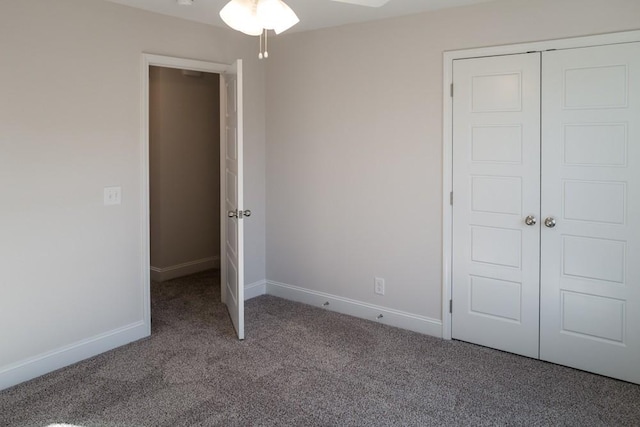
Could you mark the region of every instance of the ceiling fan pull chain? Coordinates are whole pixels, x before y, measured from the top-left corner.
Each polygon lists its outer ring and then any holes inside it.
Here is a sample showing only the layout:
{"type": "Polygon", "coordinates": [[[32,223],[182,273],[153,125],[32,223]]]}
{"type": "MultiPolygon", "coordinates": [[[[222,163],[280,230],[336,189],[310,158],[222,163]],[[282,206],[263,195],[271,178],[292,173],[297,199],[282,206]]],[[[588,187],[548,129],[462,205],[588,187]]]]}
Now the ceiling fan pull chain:
{"type": "Polygon", "coordinates": [[[264,58],[268,58],[268,31],[265,27],[264,31],[265,43],[264,54],[264,58]]]}
{"type": "Polygon", "coordinates": [[[260,39],[260,43],[259,41],[260,47],[258,57],[259,59],[263,59],[262,46],[262,40],[263,34],[261,33],[259,37],[260,39]]]}

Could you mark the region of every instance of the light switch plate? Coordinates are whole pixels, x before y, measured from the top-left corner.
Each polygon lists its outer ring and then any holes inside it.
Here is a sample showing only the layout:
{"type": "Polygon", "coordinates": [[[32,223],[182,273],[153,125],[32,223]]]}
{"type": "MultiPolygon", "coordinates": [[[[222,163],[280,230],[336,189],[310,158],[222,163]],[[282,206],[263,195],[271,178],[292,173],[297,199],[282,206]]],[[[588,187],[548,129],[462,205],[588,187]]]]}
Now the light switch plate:
{"type": "Polygon", "coordinates": [[[111,205],[121,205],[121,187],[104,187],[104,206],[111,205]]]}

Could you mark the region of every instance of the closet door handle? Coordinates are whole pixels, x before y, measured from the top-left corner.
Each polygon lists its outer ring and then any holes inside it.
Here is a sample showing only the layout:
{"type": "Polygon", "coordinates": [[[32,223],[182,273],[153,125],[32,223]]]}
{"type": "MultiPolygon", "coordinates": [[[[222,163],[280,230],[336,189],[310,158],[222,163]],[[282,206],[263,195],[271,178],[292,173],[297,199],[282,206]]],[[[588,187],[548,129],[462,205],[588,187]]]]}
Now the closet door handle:
{"type": "Polygon", "coordinates": [[[530,215],[526,217],[524,221],[526,225],[531,226],[535,225],[537,222],[537,218],[536,220],[535,216],[530,215]]]}
{"type": "Polygon", "coordinates": [[[556,220],[552,217],[547,217],[544,221],[544,225],[549,228],[552,228],[556,226],[556,220]]]}

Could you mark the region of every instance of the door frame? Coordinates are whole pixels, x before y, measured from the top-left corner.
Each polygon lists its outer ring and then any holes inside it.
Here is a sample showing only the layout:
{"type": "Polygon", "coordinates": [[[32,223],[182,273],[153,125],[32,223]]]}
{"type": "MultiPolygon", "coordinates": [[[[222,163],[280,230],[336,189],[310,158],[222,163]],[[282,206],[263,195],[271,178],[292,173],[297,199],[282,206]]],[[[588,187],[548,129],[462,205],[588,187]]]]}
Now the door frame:
{"type": "MultiPolygon", "coordinates": [[[[141,60],[141,155],[141,187],[140,191],[142,196],[141,223],[142,234],[141,239],[142,262],[141,269],[143,300],[143,313],[147,336],[151,334],[150,264],[150,198],[149,175],[150,169],[149,156],[149,71],[151,66],[215,73],[221,75],[221,87],[223,82],[222,75],[232,66],[228,64],[143,53],[141,60]]],[[[220,90],[220,141],[221,159],[224,159],[225,152],[225,110],[223,106],[223,91],[220,90]]],[[[226,259],[226,246],[223,241],[226,231],[226,216],[221,216],[220,222],[221,232],[221,249],[220,260],[226,259]]],[[[221,213],[225,209],[222,203],[226,196],[226,190],[224,168],[220,169],[220,185],[221,213]]],[[[221,262],[222,277],[225,277],[225,263],[221,262]]]]}
{"type": "Polygon", "coordinates": [[[635,42],[640,42],[640,30],[629,31],[526,43],[450,51],[444,51],[443,56],[443,140],[442,219],[442,338],[450,340],[452,336],[452,315],[450,310],[452,298],[453,256],[452,234],[453,230],[453,206],[450,202],[450,195],[453,190],[453,105],[451,91],[451,87],[453,79],[453,60],[460,59],[516,54],[539,51],[566,49],[635,42]]]}

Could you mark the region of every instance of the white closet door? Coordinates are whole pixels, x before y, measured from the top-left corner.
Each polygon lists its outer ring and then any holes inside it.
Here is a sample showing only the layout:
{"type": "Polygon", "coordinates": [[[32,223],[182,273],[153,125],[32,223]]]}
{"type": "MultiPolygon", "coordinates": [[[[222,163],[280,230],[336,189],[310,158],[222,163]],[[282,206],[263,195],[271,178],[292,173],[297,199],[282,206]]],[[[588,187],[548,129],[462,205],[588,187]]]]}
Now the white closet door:
{"type": "Polygon", "coordinates": [[[541,359],[633,382],[640,383],[640,43],[625,44],[545,52],[543,58],[542,216],[555,219],[555,228],[541,227],[541,359]]]}
{"type": "Polygon", "coordinates": [[[452,333],[453,338],[532,357],[538,357],[539,319],[539,232],[540,146],[540,53],[458,60],[454,60],[453,194],[453,300],[452,333]],[[536,224],[525,225],[525,217],[530,215],[536,219],[536,224]]]}

